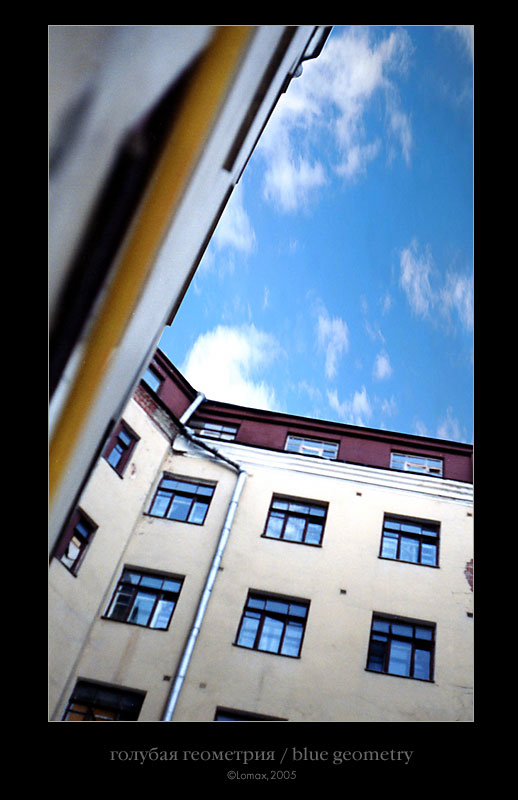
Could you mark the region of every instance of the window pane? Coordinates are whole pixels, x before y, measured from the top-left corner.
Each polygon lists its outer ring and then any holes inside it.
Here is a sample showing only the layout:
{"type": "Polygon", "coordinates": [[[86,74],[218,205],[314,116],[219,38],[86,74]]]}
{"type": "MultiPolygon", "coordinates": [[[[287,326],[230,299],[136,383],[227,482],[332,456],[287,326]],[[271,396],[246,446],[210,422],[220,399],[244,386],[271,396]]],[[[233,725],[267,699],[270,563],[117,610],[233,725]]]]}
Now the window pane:
{"type": "Polygon", "coordinates": [[[392,631],[393,635],[412,637],[413,635],[413,626],[409,625],[404,625],[392,623],[392,631]]]}
{"type": "Polygon", "coordinates": [[[150,588],[160,589],[163,582],[161,578],[156,577],[149,575],[142,575],[140,583],[143,586],[150,588]]]}
{"type": "Polygon", "coordinates": [[[295,503],[289,503],[289,510],[298,513],[304,514],[308,514],[309,512],[309,508],[307,505],[303,505],[295,503]]]}
{"type": "Polygon", "coordinates": [[[420,650],[416,649],[414,656],[414,677],[422,679],[430,679],[430,671],[431,655],[428,650],[420,650]]]}
{"type": "Polygon", "coordinates": [[[264,621],[258,648],[264,651],[271,652],[278,652],[281,638],[284,626],[283,622],[267,616],[264,621]]]}
{"type": "Polygon", "coordinates": [[[305,542],[311,544],[320,544],[322,536],[322,525],[314,523],[310,523],[307,528],[306,533],[305,542]]]}
{"type": "Polygon", "coordinates": [[[65,566],[72,568],[74,565],[81,552],[82,543],[76,536],[72,537],[67,546],[66,550],[63,554],[60,559],[65,566]]]}
{"type": "Polygon", "coordinates": [[[152,506],[149,513],[158,516],[164,516],[166,512],[167,508],[171,495],[170,493],[159,490],[156,496],[152,506]]]}
{"type": "Polygon", "coordinates": [[[284,534],[284,538],[288,540],[301,542],[303,538],[304,529],[305,525],[305,520],[301,518],[289,517],[285,529],[284,534]]]}
{"type": "Polygon", "coordinates": [[[385,632],[389,632],[390,626],[391,625],[387,622],[382,620],[374,620],[372,627],[373,627],[373,630],[385,632]]]}
{"type": "Polygon", "coordinates": [[[290,604],[289,609],[289,613],[291,616],[306,617],[308,612],[308,608],[304,605],[290,604]]]}
{"type": "Polygon", "coordinates": [[[189,515],[189,522],[200,524],[204,522],[208,507],[206,503],[196,500],[193,505],[191,512],[189,515]]]}
{"type": "Polygon", "coordinates": [[[381,556],[387,558],[396,558],[397,554],[398,538],[385,533],[383,539],[381,556]]]}
{"type": "Polygon", "coordinates": [[[178,581],[166,579],[163,583],[163,587],[164,591],[171,592],[175,592],[175,593],[179,592],[182,584],[178,581]]]}
{"type": "Polygon", "coordinates": [[[279,538],[281,534],[282,528],[284,521],[284,516],[272,512],[269,517],[266,531],[266,535],[273,538],[279,538]]]}
{"type": "Polygon", "coordinates": [[[317,506],[312,506],[311,508],[310,506],[310,511],[311,515],[316,516],[325,516],[326,510],[325,508],[317,506]]]}
{"type": "Polygon", "coordinates": [[[436,565],[436,554],[437,550],[436,545],[430,544],[422,543],[421,548],[421,563],[431,565],[436,565]]]}
{"type": "Polygon", "coordinates": [[[174,498],[167,516],[170,519],[182,521],[186,521],[190,508],[192,502],[192,498],[185,498],[181,496],[175,496],[174,498]]]}
{"type": "Polygon", "coordinates": [[[238,639],[238,644],[246,647],[253,648],[257,631],[259,624],[260,618],[259,614],[251,616],[253,612],[248,612],[243,620],[238,639]]]}
{"type": "Polygon", "coordinates": [[[414,523],[402,523],[401,528],[401,530],[406,532],[418,534],[421,533],[421,526],[414,523]]]}
{"type": "Polygon", "coordinates": [[[410,643],[396,641],[392,641],[390,649],[390,654],[388,672],[392,674],[408,676],[410,675],[410,668],[412,648],[410,643]]]}
{"type": "Polygon", "coordinates": [[[271,600],[267,600],[266,605],[266,610],[276,613],[286,615],[288,612],[289,607],[288,603],[280,601],[271,600]]]}
{"type": "Polygon", "coordinates": [[[415,632],[415,637],[421,639],[432,640],[432,630],[429,628],[416,627],[415,632]]]}
{"type": "MultiPolygon", "coordinates": [[[[197,487],[187,482],[175,481],[175,490],[185,492],[192,494],[196,492],[197,487]]],[[[198,487],[201,488],[203,487],[198,487]]]]}
{"type": "Polygon", "coordinates": [[[121,458],[122,453],[119,445],[116,444],[110,453],[107,459],[111,466],[116,467],[119,462],[121,458]]]}
{"type": "Polygon", "coordinates": [[[138,584],[141,578],[141,574],[133,571],[128,570],[124,570],[122,578],[123,581],[132,583],[133,584],[138,584]]]}
{"type": "Polygon", "coordinates": [[[368,668],[373,670],[380,671],[384,671],[384,659],[386,646],[386,642],[372,641],[369,652],[368,663],[368,668]]]}
{"type": "Polygon", "coordinates": [[[141,625],[147,625],[155,600],[155,595],[139,592],[137,596],[128,621],[141,625]]]}
{"type": "Polygon", "coordinates": [[[121,444],[127,447],[131,442],[132,441],[132,437],[128,432],[123,429],[122,428],[118,435],[119,444],[121,444]]]}
{"type": "Polygon", "coordinates": [[[417,540],[409,539],[405,537],[401,537],[400,555],[400,559],[407,561],[416,562],[418,561],[419,543],[417,540]]]}
{"type": "Polygon", "coordinates": [[[161,629],[167,629],[171,616],[173,612],[175,603],[172,601],[163,599],[158,602],[150,624],[150,628],[161,629]]]}
{"type": "Polygon", "coordinates": [[[75,527],[75,531],[80,534],[83,538],[87,539],[90,533],[91,529],[90,527],[86,525],[83,521],[79,520],[75,527]]]}
{"type": "Polygon", "coordinates": [[[149,368],[148,368],[143,375],[143,379],[148,386],[155,392],[159,388],[162,381],[160,377],[149,368]]]}
{"type": "Polygon", "coordinates": [[[387,519],[386,521],[385,519],[384,527],[393,530],[400,530],[401,526],[401,523],[396,521],[387,519]]]}
{"type": "Polygon", "coordinates": [[[295,622],[291,622],[287,625],[281,652],[282,654],[296,656],[299,654],[303,631],[303,624],[295,622]]]}
{"type": "MultiPolygon", "coordinates": [[[[197,487],[196,492],[199,495],[208,496],[206,497],[211,497],[214,492],[214,487],[210,486],[205,486],[201,485],[197,487]]],[[[191,490],[195,487],[190,486],[191,490]]]]}
{"type": "Polygon", "coordinates": [[[131,588],[121,587],[117,593],[109,615],[110,618],[121,621],[125,621],[130,607],[133,594],[131,588]]]}

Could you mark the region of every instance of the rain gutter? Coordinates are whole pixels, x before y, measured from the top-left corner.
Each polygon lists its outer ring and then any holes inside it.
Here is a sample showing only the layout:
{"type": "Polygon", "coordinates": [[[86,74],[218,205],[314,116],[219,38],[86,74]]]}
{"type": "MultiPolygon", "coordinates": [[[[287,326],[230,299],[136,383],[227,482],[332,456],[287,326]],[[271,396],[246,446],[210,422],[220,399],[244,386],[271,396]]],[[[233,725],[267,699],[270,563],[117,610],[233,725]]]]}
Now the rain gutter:
{"type": "Polygon", "coordinates": [[[195,619],[189,634],[163,716],[162,721],[172,721],[179,695],[184,682],[195,645],[207,608],[230,533],[241,495],[248,473],[238,464],[225,457],[216,449],[205,444],[192,435],[186,428],[186,423],[194,411],[206,397],[200,393],[178,421],[181,433],[192,442],[213,454],[238,472],[238,476],[219,538],[218,543],[199,603],[195,619]]]}

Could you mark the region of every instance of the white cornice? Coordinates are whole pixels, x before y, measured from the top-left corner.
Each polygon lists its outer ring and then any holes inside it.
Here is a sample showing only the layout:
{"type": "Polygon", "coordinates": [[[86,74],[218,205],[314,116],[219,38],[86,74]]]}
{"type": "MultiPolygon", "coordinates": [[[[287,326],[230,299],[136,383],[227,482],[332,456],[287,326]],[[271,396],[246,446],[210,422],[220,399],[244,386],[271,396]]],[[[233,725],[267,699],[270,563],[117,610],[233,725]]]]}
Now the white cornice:
{"type": "MultiPolygon", "coordinates": [[[[469,483],[387,469],[364,466],[282,451],[269,450],[226,441],[208,440],[208,444],[218,450],[223,455],[242,465],[246,469],[255,468],[285,470],[298,473],[374,486],[395,491],[409,492],[472,505],[473,499],[473,485],[469,483]]],[[[203,452],[181,435],[175,441],[175,450],[182,450],[186,455],[199,456],[203,452]]]]}

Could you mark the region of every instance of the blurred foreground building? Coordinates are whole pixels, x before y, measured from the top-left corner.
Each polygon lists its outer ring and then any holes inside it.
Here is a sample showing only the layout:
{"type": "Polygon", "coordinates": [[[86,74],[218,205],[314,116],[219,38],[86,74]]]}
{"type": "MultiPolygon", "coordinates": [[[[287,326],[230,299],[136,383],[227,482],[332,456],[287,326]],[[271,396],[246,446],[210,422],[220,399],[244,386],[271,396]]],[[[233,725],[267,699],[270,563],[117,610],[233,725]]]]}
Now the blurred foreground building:
{"type": "Polygon", "coordinates": [[[61,531],[50,564],[50,716],[52,720],[121,720],[191,722],[265,720],[296,722],[400,722],[472,721],[472,446],[269,412],[209,400],[195,391],[159,349],[106,444],[74,511],[61,531]]]}

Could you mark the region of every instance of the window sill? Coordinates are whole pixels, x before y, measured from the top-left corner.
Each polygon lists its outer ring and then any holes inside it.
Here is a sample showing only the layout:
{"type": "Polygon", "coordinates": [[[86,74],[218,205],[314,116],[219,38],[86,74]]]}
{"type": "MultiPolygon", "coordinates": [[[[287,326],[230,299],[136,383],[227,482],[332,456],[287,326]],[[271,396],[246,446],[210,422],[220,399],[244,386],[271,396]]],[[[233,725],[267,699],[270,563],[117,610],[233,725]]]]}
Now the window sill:
{"type": "Polygon", "coordinates": [[[287,538],[269,536],[265,534],[261,534],[261,538],[271,541],[285,542],[291,544],[301,545],[310,547],[314,548],[318,548],[322,549],[324,543],[319,543],[319,544],[301,541],[286,539],[287,538]]]}
{"type": "Polygon", "coordinates": [[[169,522],[182,524],[193,525],[197,527],[203,527],[206,520],[200,523],[192,521],[174,519],[158,515],[155,515],[148,512],[143,512],[143,516],[148,517],[154,519],[160,519],[169,522]]]}
{"type": "Polygon", "coordinates": [[[149,626],[141,624],[123,620],[117,620],[107,616],[101,615],[101,619],[104,621],[125,625],[127,625],[134,628],[138,628],[142,630],[147,630],[155,632],[168,632],[170,627],[170,623],[167,628],[153,628],[149,626]]]}
{"type": "Polygon", "coordinates": [[[65,564],[61,560],[60,558],[55,559],[62,565],[69,574],[75,578],[77,578],[79,569],[78,567],[76,571],[73,570],[65,564]]]}
{"type": "Polygon", "coordinates": [[[251,652],[259,653],[272,656],[285,658],[289,658],[295,660],[301,660],[301,655],[294,656],[287,654],[270,651],[258,649],[259,648],[252,648],[238,644],[237,642],[233,642],[232,645],[234,647],[251,652]]]}
{"type": "Polygon", "coordinates": [[[379,560],[387,561],[415,566],[431,568],[432,569],[440,569],[440,567],[437,563],[437,565],[428,564],[420,562],[409,561],[401,559],[386,557],[378,555],[379,560]]]}
{"type": "Polygon", "coordinates": [[[377,670],[373,670],[366,667],[365,672],[372,674],[409,680],[420,682],[420,683],[433,684],[435,683],[434,679],[426,679],[392,673],[377,670]]]}
{"type": "Polygon", "coordinates": [[[115,467],[105,458],[106,459],[104,459],[106,463],[114,473],[118,475],[118,477],[122,479],[124,476],[125,467],[122,471],[120,471],[115,467]]]}

